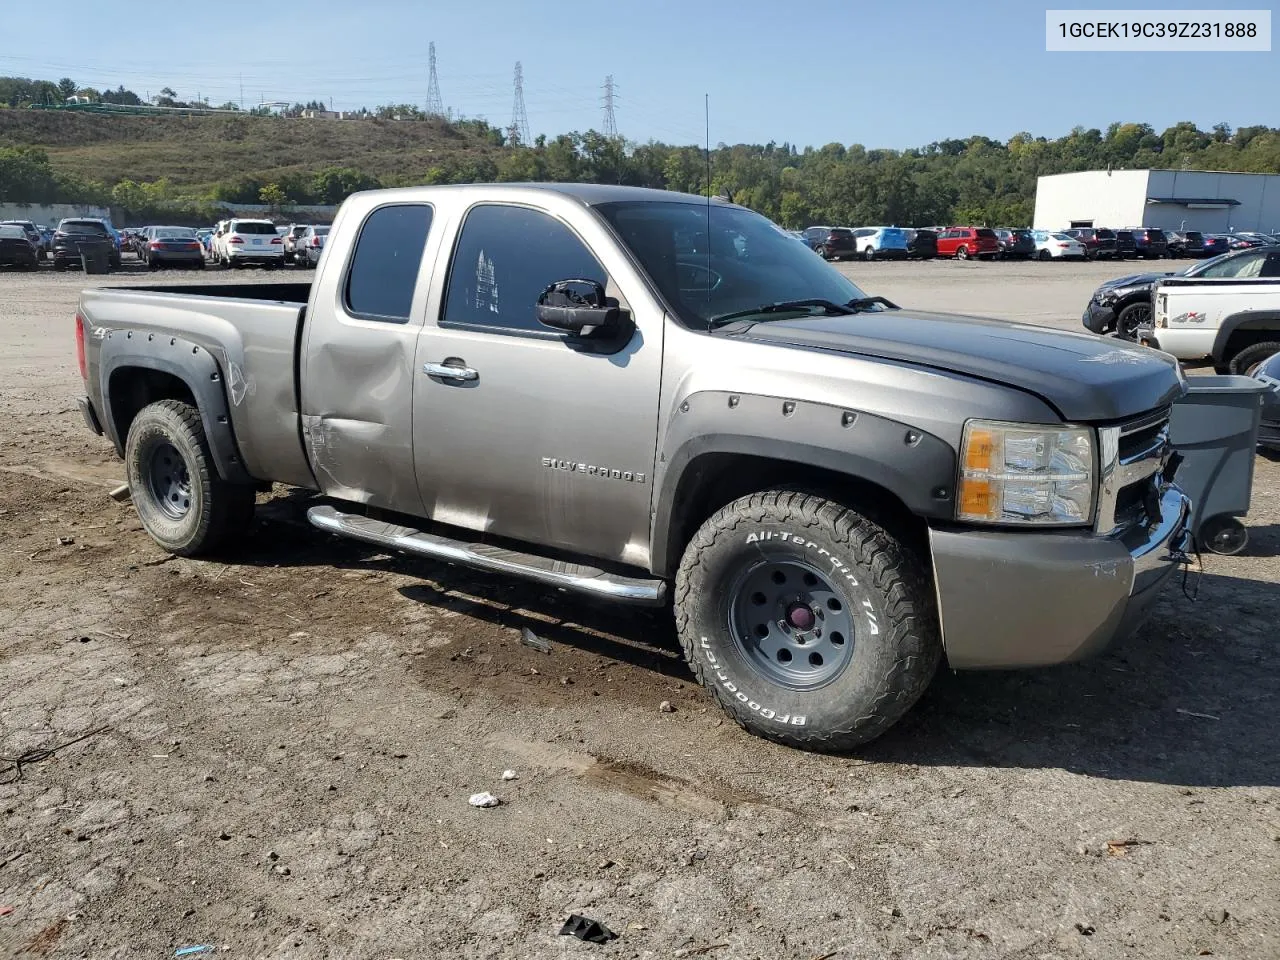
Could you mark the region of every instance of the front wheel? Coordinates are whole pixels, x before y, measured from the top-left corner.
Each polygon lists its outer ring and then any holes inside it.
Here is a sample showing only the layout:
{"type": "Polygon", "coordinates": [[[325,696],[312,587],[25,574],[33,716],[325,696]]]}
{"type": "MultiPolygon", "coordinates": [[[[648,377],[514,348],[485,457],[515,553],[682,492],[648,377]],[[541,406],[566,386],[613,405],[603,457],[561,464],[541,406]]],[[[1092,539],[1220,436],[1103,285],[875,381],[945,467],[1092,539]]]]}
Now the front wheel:
{"type": "Polygon", "coordinates": [[[875,260],[875,249],[868,245],[863,252],[863,259],[869,262],[875,260]]]}
{"type": "Polygon", "coordinates": [[[131,497],[143,527],[161,547],[180,556],[195,556],[210,553],[244,531],[253,517],[255,495],[253,486],[227,482],[219,476],[207,443],[199,410],[189,404],[175,400],[163,400],[144,406],[131,423],[125,445],[125,460],[131,497]]]}
{"type": "Polygon", "coordinates": [[[1116,319],[1116,329],[1119,336],[1124,339],[1137,342],[1137,329],[1151,321],[1151,308],[1149,303],[1140,302],[1131,304],[1120,311],[1116,319]]]}
{"type": "Polygon", "coordinates": [[[818,750],[844,750],[876,738],[901,718],[925,690],[943,654],[933,595],[925,567],[915,552],[878,524],[851,509],[817,495],[777,490],[754,494],[726,505],[703,525],[687,547],[675,580],[675,613],[680,642],[693,671],[729,715],[750,732],[789,745],[818,750]]]}

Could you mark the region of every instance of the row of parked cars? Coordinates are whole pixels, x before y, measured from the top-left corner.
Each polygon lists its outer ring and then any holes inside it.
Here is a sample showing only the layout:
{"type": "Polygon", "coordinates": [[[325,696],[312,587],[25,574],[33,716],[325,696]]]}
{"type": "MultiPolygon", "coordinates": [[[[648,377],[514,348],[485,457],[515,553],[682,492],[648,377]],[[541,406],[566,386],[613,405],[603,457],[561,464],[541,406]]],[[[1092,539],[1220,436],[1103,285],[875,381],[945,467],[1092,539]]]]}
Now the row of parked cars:
{"type": "Polygon", "coordinates": [[[1069,228],[1058,231],[966,226],[937,226],[925,228],[813,226],[792,234],[826,259],[932,259],[940,256],[961,259],[1020,259],[1201,258],[1276,242],[1276,238],[1259,232],[1208,234],[1198,231],[1165,231],[1153,228],[1069,228]]]}

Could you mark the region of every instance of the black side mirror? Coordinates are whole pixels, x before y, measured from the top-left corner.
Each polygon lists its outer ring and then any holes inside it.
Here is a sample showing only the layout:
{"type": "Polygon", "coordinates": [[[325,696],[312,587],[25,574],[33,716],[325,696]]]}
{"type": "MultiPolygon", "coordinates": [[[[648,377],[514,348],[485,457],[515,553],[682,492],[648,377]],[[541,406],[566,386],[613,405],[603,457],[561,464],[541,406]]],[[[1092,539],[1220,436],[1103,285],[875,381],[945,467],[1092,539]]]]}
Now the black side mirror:
{"type": "Polygon", "coordinates": [[[585,336],[614,331],[622,324],[622,311],[616,304],[610,305],[602,285],[597,281],[579,278],[558,281],[549,285],[538,297],[536,311],[538,321],[546,327],[585,336]]]}

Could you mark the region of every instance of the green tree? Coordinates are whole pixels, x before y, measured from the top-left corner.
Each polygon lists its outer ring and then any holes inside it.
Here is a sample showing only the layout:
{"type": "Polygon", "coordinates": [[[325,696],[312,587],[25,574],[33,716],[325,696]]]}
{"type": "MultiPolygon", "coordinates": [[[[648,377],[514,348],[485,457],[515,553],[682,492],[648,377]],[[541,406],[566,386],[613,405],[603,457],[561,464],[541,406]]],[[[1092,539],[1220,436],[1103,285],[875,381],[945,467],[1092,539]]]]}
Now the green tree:
{"type": "Polygon", "coordinates": [[[70,78],[64,77],[57,82],[57,88],[59,93],[64,100],[75,95],[79,86],[70,78]]]}
{"type": "Polygon", "coordinates": [[[289,198],[277,183],[268,183],[261,187],[259,191],[259,198],[263,204],[267,204],[273,211],[279,211],[284,205],[288,203],[289,198]]]}

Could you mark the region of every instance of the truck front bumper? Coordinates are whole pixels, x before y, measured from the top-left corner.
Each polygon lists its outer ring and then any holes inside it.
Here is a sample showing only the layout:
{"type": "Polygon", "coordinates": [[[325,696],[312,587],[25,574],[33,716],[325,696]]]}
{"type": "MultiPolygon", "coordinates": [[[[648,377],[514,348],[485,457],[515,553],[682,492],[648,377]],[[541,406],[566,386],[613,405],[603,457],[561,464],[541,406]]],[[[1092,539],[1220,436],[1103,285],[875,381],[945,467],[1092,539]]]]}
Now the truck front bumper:
{"type": "Polygon", "coordinates": [[[1007,532],[930,529],[930,540],[944,646],[952,669],[1006,669],[1052,665],[1086,658],[1139,627],[1160,590],[1179,564],[1175,556],[1189,541],[1190,500],[1171,483],[1160,492],[1160,519],[1115,538],[1079,532],[1007,532]]]}

